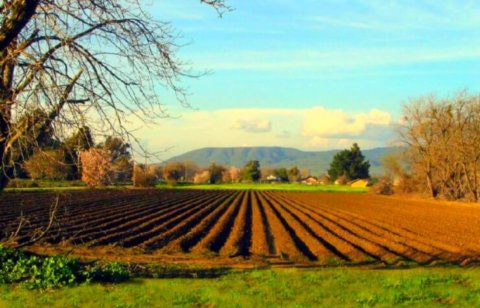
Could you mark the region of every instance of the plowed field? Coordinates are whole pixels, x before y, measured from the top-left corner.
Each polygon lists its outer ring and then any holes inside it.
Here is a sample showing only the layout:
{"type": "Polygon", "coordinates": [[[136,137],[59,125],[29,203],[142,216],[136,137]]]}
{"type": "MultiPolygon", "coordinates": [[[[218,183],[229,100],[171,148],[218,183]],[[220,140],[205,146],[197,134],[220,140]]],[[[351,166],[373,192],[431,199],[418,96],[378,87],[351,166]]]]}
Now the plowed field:
{"type": "MultiPolygon", "coordinates": [[[[468,264],[480,260],[480,206],[474,205],[423,201],[381,197],[365,194],[346,194],[240,191],[222,191],[128,190],[113,191],[72,192],[59,197],[54,223],[42,241],[29,248],[35,251],[49,253],[64,251],[89,259],[100,258],[140,262],[225,264],[322,265],[353,264],[398,264],[413,263],[424,264],[449,263],[468,264]]],[[[22,243],[39,234],[49,222],[50,209],[57,197],[52,194],[8,193],[0,196],[0,238],[5,239],[18,230],[19,222],[24,221],[15,240],[22,243]]]]}

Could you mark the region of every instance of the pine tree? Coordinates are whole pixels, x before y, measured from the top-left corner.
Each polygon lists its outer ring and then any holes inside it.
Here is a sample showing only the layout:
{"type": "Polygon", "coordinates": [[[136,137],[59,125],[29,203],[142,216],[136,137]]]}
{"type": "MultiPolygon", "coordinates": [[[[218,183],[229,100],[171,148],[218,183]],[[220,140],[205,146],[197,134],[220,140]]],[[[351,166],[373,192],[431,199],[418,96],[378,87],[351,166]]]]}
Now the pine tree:
{"type": "Polygon", "coordinates": [[[370,163],[367,161],[365,161],[365,157],[362,153],[357,143],[354,143],[350,150],[346,149],[340,152],[335,155],[328,171],[329,175],[332,180],[335,180],[341,176],[346,176],[350,180],[360,179],[364,179],[369,177],[369,173],[370,163]]]}

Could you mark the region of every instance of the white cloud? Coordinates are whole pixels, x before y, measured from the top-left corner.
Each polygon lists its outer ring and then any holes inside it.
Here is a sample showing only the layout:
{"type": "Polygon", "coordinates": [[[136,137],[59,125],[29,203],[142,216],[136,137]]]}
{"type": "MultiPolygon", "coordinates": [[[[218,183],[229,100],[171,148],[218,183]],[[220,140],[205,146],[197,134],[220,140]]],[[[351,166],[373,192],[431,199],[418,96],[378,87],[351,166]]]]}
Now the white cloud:
{"type": "MultiPolygon", "coordinates": [[[[208,111],[188,111],[183,113],[181,117],[163,120],[159,125],[144,126],[136,132],[149,151],[156,152],[164,149],[171,148],[169,152],[163,154],[164,159],[194,149],[206,147],[262,146],[280,146],[291,147],[308,150],[321,150],[345,148],[350,146],[354,142],[358,142],[361,147],[368,147],[383,146],[388,143],[390,135],[384,132],[390,132],[392,120],[390,114],[381,110],[373,109],[368,112],[352,114],[340,109],[333,110],[318,106],[313,108],[305,109],[243,108],[208,111]]],[[[137,121],[133,120],[132,127],[138,128],[143,125],[137,121]]]]}
{"type": "Polygon", "coordinates": [[[377,109],[373,109],[367,113],[349,114],[343,110],[339,109],[332,110],[321,107],[315,107],[306,112],[304,122],[303,133],[305,136],[320,137],[358,136],[366,132],[369,127],[376,126],[387,126],[391,124],[392,118],[390,114],[386,112],[377,109]]]}
{"type": "Polygon", "coordinates": [[[252,133],[261,133],[270,132],[272,129],[272,125],[270,121],[263,119],[251,119],[253,120],[247,119],[239,119],[238,118],[232,127],[233,129],[242,130],[252,133]]]}

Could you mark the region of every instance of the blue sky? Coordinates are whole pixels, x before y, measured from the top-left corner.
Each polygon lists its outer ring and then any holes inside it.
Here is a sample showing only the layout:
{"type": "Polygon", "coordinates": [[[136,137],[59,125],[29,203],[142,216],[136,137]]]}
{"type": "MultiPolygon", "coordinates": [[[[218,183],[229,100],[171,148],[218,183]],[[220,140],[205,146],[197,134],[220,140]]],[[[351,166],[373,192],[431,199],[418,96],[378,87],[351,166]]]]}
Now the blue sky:
{"type": "Polygon", "coordinates": [[[340,147],[357,140],[366,147],[380,146],[390,143],[393,135],[381,131],[393,127],[401,112],[401,105],[410,98],[432,93],[447,95],[463,89],[476,93],[480,87],[480,1],[429,1],[347,0],[297,0],[228,1],[236,9],[220,20],[212,9],[191,0],[163,0],[154,2],[148,7],[154,18],[170,22],[182,35],[180,42],[187,44],[178,51],[181,58],[188,61],[196,71],[211,70],[211,74],[198,79],[182,81],[192,93],[188,101],[199,111],[178,109],[176,103],[167,96],[166,103],[171,109],[182,115],[181,119],[169,121],[152,130],[168,134],[170,129],[185,130],[176,139],[164,138],[149,139],[145,141],[150,147],[173,147],[171,155],[202,146],[281,145],[292,146],[308,150],[320,150],[340,147]],[[306,120],[311,111],[317,112],[319,117],[337,116],[325,129],[330,129],[329,133],[311,129],[313,119],[306,120]],[[200,113],[210,114],[212,128],[202,126],[203,130],[193,122],[200,113]],[[333,127],[356,123],[357,130],[334,132],[333,127]],[[282,118],[278,110],[292,113],[292,117],[282,118]],[[222,114],[221,123],[213,120],[218,113],[222,114]],[[234,116],[245,112],[245,117],[234,116]]]}

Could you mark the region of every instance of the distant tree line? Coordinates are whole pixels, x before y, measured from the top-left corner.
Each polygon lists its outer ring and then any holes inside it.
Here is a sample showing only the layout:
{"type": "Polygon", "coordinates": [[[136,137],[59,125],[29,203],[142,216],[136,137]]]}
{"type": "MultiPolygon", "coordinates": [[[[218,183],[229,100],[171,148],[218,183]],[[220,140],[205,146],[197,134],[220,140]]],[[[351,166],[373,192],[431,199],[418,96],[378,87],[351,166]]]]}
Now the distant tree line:
{"type": "MultiPolygon", "coordinates": [[[[50,180],[54,181],[71,180],[82,180],[93,187],[102,184],[125,183],[132,179],[133,163],[130,146],[119,137],[109,136],[102,142],[96,144],[89,128],[84,126],[62,140],[55,136],[53,126],[41,131],[40,135],[36,132],[22,136],[13,149],[14,175],[16,179],[50,180]]],[[[44,116],[42,111],[37,110],[19,120],[16,125],[24,125],[36,118],[44,116]]]]}

